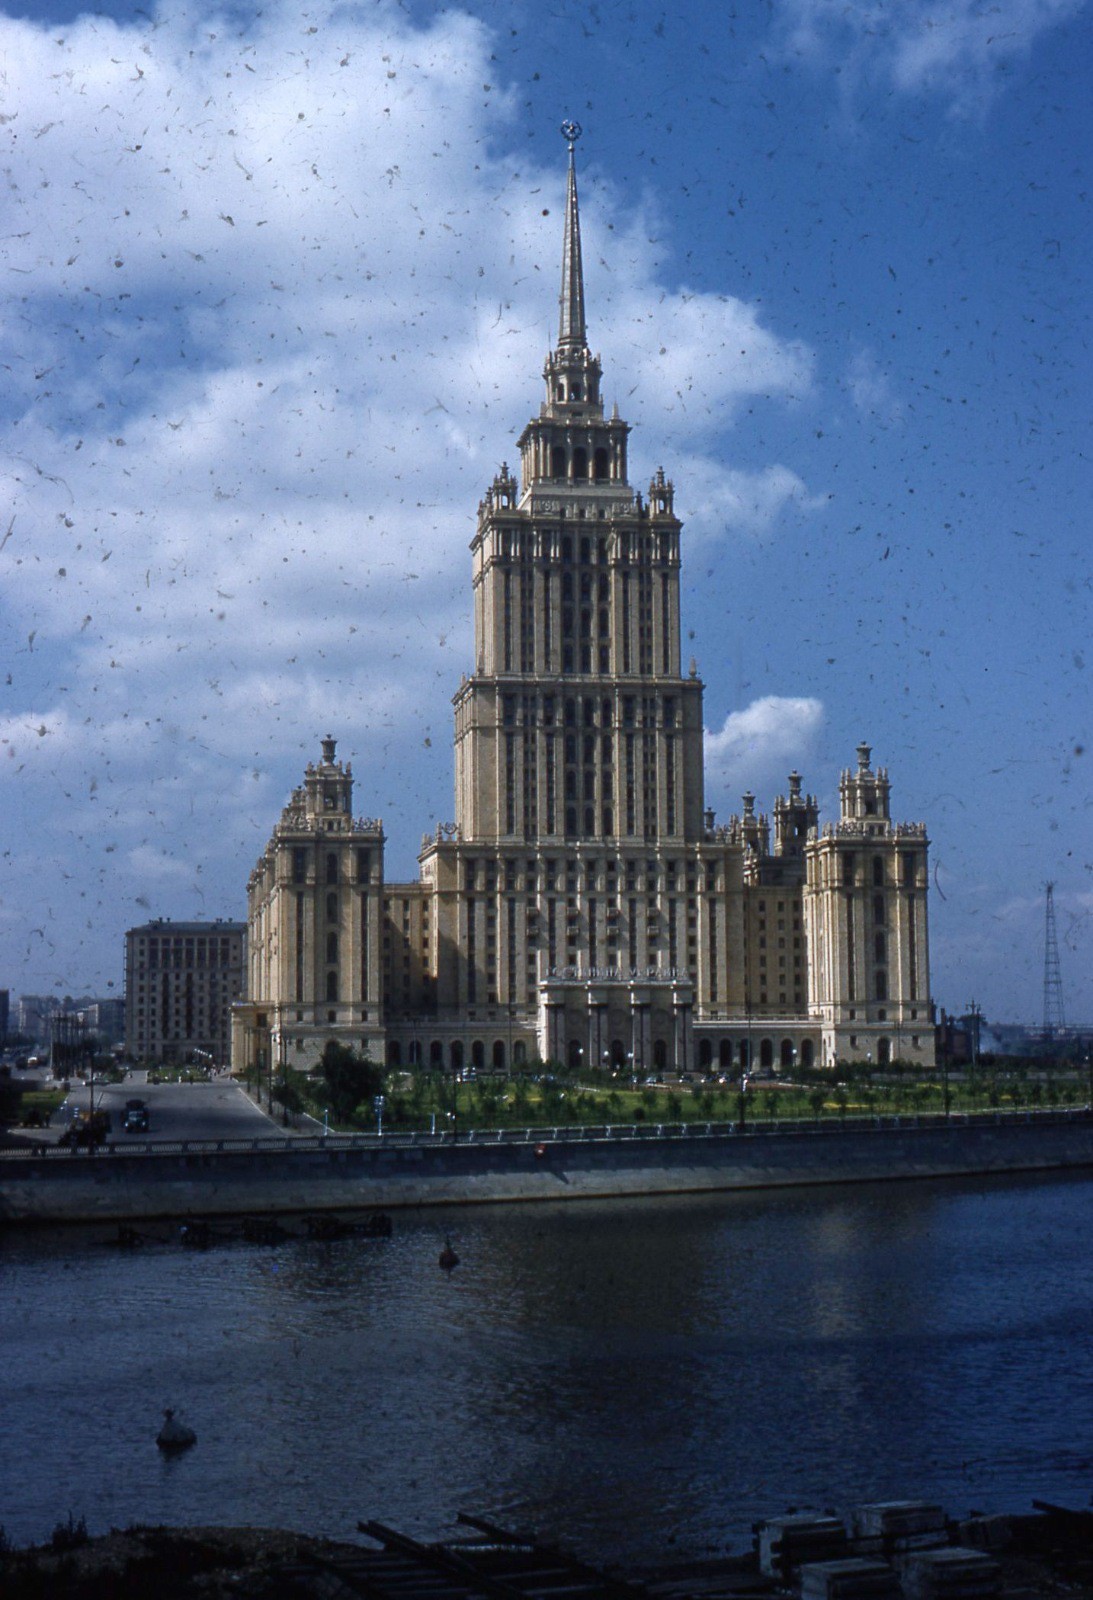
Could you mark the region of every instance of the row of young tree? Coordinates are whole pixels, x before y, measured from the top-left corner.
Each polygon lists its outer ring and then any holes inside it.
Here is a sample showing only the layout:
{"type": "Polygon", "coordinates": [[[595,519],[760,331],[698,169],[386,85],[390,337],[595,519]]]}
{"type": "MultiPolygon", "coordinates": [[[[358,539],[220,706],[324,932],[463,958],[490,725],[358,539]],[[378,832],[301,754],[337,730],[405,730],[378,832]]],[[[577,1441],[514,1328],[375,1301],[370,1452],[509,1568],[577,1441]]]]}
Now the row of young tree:
{"type": "Polygon", "coordinates": [[[513,1126],[566,1123],[780,1120],[854,1115],[929,1114],[1007,1109],[1069,1107],[1087,1102],[1090,1090],[1081,1071],[1028,1071],[1025,1062],[1011,1072],[986,1063],[959,1075],[938,1073],[924,1078],[920,1068],[841,1063],[834,1074],[818,1069],[798,1072],[793,1083],[704,1080],[678,1087],[634,1085],[604,1069],[568,1070],[559,1063],[535,1063],[511,1075],[463,1080],[435,1069],[385,1069],[367,1056],[331,1040],[314,1075],[286,1069],[273,1077],[273,1096],[287,1114],[306,1113],[320,1121],[347,1128],[375,1128],[377,1121],[376,1100],[382,1095],[384,1124],[388,1129],[513,1126]]]}

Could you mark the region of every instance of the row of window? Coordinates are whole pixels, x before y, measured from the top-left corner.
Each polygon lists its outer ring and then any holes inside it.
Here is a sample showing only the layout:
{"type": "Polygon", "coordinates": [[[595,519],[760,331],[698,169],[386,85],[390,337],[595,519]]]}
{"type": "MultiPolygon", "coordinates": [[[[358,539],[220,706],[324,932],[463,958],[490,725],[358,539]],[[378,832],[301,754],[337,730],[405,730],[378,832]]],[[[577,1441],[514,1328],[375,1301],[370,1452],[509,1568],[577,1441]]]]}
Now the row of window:
{"type": "Polygon", "coordinates": [[[550,563],[558,559],[566,567],[576,563],[583,567],[633,563],[642,566],[652,563],[678,566],[678,545],[671,532],[628,529],[617,530],[613,542],[605,535],[572,535],[567,532],[540,526],[529,526],[524,528],[505,527],[498,530],[498,547],[502,558],[532,560],[550,563]]]}
{"type": "MultiPolygon", "coordinates": [[[[917,864],[919,859],[918,853],[913,851],[901,851],[899,861],[900,878],[903,887],[914,887],[916,883],[917,864]]],[[[842,854],[843,883],[847,886],[853,886],[859,882],[859,857],[856,852],[847,851],[842,854]]],[[[871,882],[876,887],[886,886],[889,881],[886,876],[886,861],[883,856],[873,855],[871,863],[871,882]]]]}
{"type": "Polygon", "coordinates": [[[138,968],[197,968],[239,965],[242,960],[242,941],[197,938],[183,941],[149,940],[146,948],[143,942],[137,945],[136,958],[138,968]]]}
{"type": "MultiPolygon", "coordinates": [[[[563,884],[569,893],[577,893],[582,880],[587,888],[624,877],[628,893],[643,891],[653,893],[663,884],[674,890],[682,876],[688,894],[696,894],[700,875],[691,862],[645,859],[644,866],[638,861],[590,857],[577,861],[545,857],[540,860],[506,861],[502,867],[492,857],[480,862],[478,857],[464,857],[464,886],[467,891],[482,893],[532,891],[537,882],[539,891],[561,892],[563,884]]],[[[712,893],[716,881],[715,868],[711,864],[706,870],[705,888],[712,893]]],[[[388,898],[383,904],[388,912],[393,902],[388,898]]]]}
{"type": "Polygon", "coordinates": [[[561,721],[567,730],[577,728],[611,730],[617,727],[670,728],[678,725],[678,700],[674,695],[656,696],[621,695],[616,703],[612,698],[589,695],[560,697],[547,692],[541,696],[506,694],[501,699],[502,726],[511,727],[523,724],[551,728],[561,721]]]}
{"type": "MultiPolygon", "coordinates": [[[[292,850],[292,881],[296,884],[306,883],[308,879],[308,870],[311,848],[307,846],[295,846],[292,850]]],[[[338,884],[341,880],[341,864],[343,853],[326,850],[322,868],[326,884],[338,884]]],[[[357,882],[365,882],[369,880],[371,868],[371,851],[366,848],[357,848],[352,854],[357,882]]]]}

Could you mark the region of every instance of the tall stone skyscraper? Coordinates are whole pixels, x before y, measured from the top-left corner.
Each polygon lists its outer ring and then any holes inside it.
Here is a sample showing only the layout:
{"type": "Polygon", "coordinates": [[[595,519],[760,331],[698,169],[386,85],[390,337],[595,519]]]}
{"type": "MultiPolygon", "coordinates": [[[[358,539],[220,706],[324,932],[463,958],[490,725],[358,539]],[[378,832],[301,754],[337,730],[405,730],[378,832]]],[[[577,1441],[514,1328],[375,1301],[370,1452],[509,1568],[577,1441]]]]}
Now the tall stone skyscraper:
{"type": "Polygon", "coordinates": [[[680,615],[681,532],[671,482],[659,468],[644,494],[628,482],[628,424],[603,404],[601,363],[587,342],[573,126],[568,124],[569,158],[558,338],[544,365],[545,398],[519,437],[519,480],[503,465],[480,502],[473,544],[474,671],[455,695],[455,820],[424,840],[417,883],[384,883],[382,826],[351,819],[352,773],[336,760],[332,738],[284,813],[249,883],[249,999],[236,1013],[235,1060],[311,1065],[330,1036],[366,1047],[388,1063],[499,1067],[536,1058],[617,1065],[637,1074],[902,1058],[923,1066],[933,1061],[926,908],[927,842],[924,825],[891,822],[887,773],[871,769],[868,745],[841,782],[841,820],[820,828],[817,804],[795,771],[774,806],[774,836],[750,793],[725,827],[704,806],[702,686],[693,663],[682,671],[680,615]]]}

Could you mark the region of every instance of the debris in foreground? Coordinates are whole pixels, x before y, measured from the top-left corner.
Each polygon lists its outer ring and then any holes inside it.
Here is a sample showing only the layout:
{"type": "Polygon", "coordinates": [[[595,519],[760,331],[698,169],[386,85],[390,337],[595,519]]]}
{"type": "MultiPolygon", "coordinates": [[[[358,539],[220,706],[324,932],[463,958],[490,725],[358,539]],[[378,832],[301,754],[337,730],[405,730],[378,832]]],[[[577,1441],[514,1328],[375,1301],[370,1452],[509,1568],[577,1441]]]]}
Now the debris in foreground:
{"type": "MultiPolygon", "coordinates": [[[[369,1545],[338,1542],[285,1531],[244,1528],[133,1527],[96,1538],[80,1535],[28,1550],[0,1549],[0,1587],[6,1600],[105,1600],[106,1596],[155,1594],[158,1600],[198,1596],[205,1600],[420,1600],[684,1600],[859,1600],[994,1597],[1001,1600],[1089,1600],[1093,1595],[1093,1514],[1038,1502],[1033,1515],[946,1520],[941,1544],[920,1502],[885,1502],[851,1518],[846,1545],[837,1556],[809,1561],[813,1537],[806,1525],[831,1520],[799,1512],[756,1526],[756,1548],[741,1555],[621,1570],[588,1563],[558,1546],[461,1513],[461,1536],[425,1544],[375,1521],[358,1524],[369,1545]],[[859,1537],[875,1541],[870,1555],[855,1549],[859,1537]]],[[[831,1528],[818,1530],[830,1544],[831,1528]]]]}

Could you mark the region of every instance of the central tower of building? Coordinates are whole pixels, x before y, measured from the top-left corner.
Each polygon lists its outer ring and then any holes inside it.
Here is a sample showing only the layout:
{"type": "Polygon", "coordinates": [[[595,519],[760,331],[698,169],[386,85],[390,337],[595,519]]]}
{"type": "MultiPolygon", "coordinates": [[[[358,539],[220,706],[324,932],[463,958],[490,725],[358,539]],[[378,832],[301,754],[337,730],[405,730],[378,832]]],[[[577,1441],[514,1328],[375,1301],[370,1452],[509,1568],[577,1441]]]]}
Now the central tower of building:
{"type": "Polygon", "coordinates": [[[691,984],[686,957],[684,886],[703,836],[702,684],[680,672],[680,524],[673,511],[673,487],[659,471],[644,498],[628,483],[628,423],[604,410],[601,364],[587,340],[573,126],[568,124],[569,154],[558,338],[544,365],[545,399],[519,438],[520,482],[503,466],[479,507],[473,554],[475,671],[455,697],[456,820],[451,840],[432,841],[421,859],[425,876],[448,893],[437,920],[438,957],[448,939],[466,955],[446,973],[438,960],[438,1006],[503,1006],[538,1034],[543,1051],[648,1056],[652,1041],[648,981],[664,985],[671,1041],[689,1019],[691,984]],[[579,1001],[586,1022],[564,1015],[579,1001]]]}
{"type": "Polygon", "coordinates": [[[456,697],[456,819],[464,838],[494,843],[555,841],[584,849],[622,841],[697,841],[702,823],[701,684],[680,676],[680,525],[673,513],[673,486],[659,472],[645,500],[629,486],[627,466],[628,424],[603,410],[600,361],[587,346],[576,183],[571,143],[558,342],[543,368],[547,398],[520,437],[520,484],[503,467],[481,505],[473,543],[475,673],[456,697]]]}

